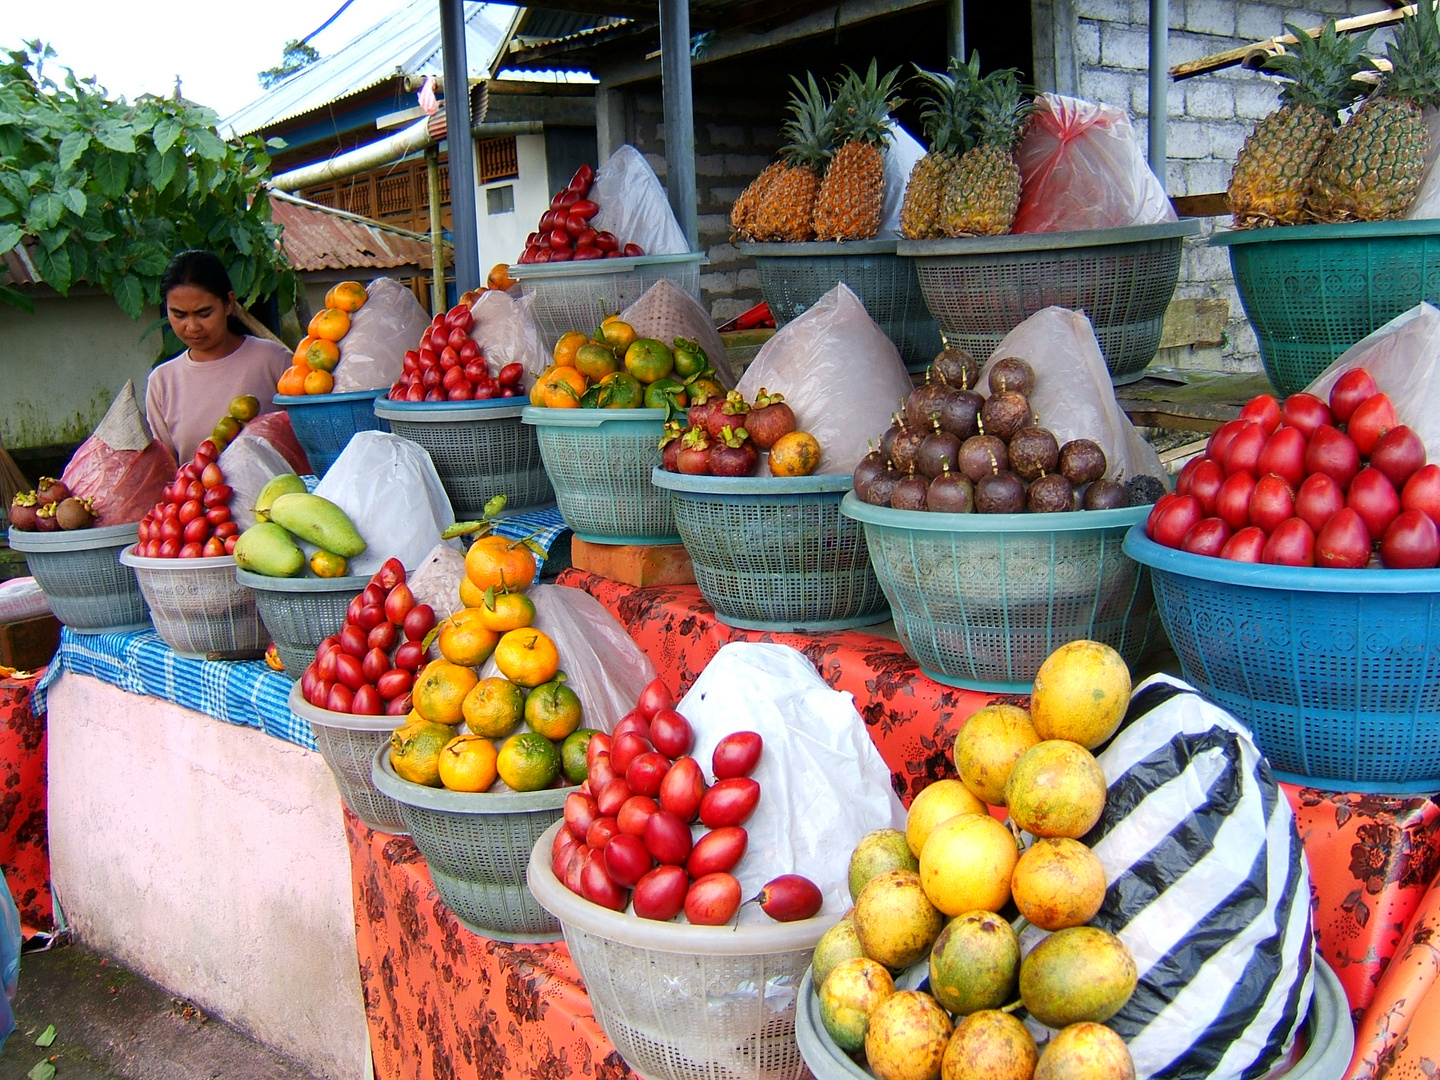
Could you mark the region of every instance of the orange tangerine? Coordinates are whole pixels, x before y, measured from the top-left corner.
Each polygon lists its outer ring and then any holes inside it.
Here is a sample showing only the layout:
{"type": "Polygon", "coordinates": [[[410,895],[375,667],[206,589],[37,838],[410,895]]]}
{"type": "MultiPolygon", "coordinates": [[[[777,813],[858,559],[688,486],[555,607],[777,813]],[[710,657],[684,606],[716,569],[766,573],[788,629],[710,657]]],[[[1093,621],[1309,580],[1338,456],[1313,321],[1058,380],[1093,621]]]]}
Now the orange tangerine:
{"type": "Polygon", "coordinates": [[[304,362],[305,355],[310,346],[318,339],[308,335],[300,341],[295,350],[292,362],[295,364],[300,364],[304,362]]]}
{"type": "Polygon", "coordinates": [[[526,697],[524,712],[525,723],[534,731],[553,741],[562,741],[580,727],[582,708],[579,698],[563,681],[563,675],[534,687],[526,697]]]}
{"type": "Polygon", "coordinates": [[[573,366],[576,353],[580,347],[588,343],[589,339],[585,334],[578,331],[569,331],[562,335],[555,345],[552,355],[555,366],[573,366]]]}
{"type": "Polygon", "coordinates": [[[340,356],[339,348],[334,342],[323,339],[313,339],[300,358],[313,369],[332,372],[338,363],[340,356]]]}
{"type": "Polygon", "coordinates": [[[508,274],[508,265],[502,262],[494,265],[490,270],[487,276],[487,284],[488,288],[501,291],[506,290],[516,283],[508,274]]]}
{"type": "Polygon", "coordinates": [[[334,389],[334,378],[328,371],[320,370],[313,370],[304,376],[304,394],[328,394],[334,389]]]}
{"type": "Polygon", "coordinates": [[[489,658],[499,640],[499,634],[488,629],[473,618],[458,620],[451,618],[442,623],[437,638],[437,644],[443,657],[453,663],[468,667],[477,667],[489,658]]]}
{"type": "Polygon", "coordinates": [[[325,307],[351,313],[357,311],[368,299],[367,291],[361,283],[354,281],[345,281],[337,284],[328,291],[325,297],[325,307]]]}
{"type": "Polygon", "coordinates": [[[543,406],[542,396],[545,384],[556,369],[554,365],[545,370],[532,386],[528,395],[530,404],[538,407],[543,406]]]}
{"type": "Polygon", "coordinates": [[[533,601],[522,592],[505,592],[491,593],[488,589],[475,609],[479,612],[478,619],[482,625],[493,631],[504,633],[532,625],[536,616],[536,609],[533,601]]]}
{"type": "Polygon", "coordinates": [[[348,570],[348,562],[344,557],[318,549],[311,557],[309,563],[311,570],[319,578],[332,578],[345,576],[348,570]]]}
{"type": "Polygon", "coordinates": [[[491,534],[476,540],[471,546],[465,557],[466,574],[470,582],[482,591],[492,587],[522,591],[534,582],[536,571],[536,558],[522,542],[491,534]]]}
{"type": "Polygon", "coordinates": [[[456,664],[446,659],[431,661],[421,672],[412,689],[414,710],[425,720],[453,726],[463,719],[463,700],[478,681],[478,676],[469,667],[456,664]]]}
{"type": "Polygon", "coordinates": [[[540,384],[540,404],[545,407],[558,408],[578,408],[581,397],[588,388],[588,379],[573,366],[557,366],[540,384]]]}
{"type": "Polygon", "coordinates": [[[551,680],[559,670],[558,650],[551,639],[541,631],[531,627],[511,631],[502,636],[494,651],[496,665],[504,676],[522,687],[533,688],[551,680]]]}
{"type": "Polygon", "coordinates": [[[289,368],[279,379],[277,385],[277,392],[283,395],[292,396],[301,396],[305,394],[304,380],[310,372],[308,366],[295,365],[289,368]]]}
{"type": "Polygon", "coordinates": [[[497,777],[496,762],[499,754],[489,739],[473,734],[458,735],[445,745],[439,756],[438,773],[442,785],[449,790],[468,792],[483,792],[490,788],[497,777]]]}
{"type": "Polygon", "coordinates": [[[491,738],[500,738],[508,735],[524,717],[526,694],[522,688],[503,678],[491,677],[480,680],[467,694],[462,704],[462,711],[466,725],[471,732],[491,738]]]}
{"type": "Polygon", "coordinates": [[[512,790],[520,792],[540,790],[550,786],[559,775],[561,767],[560,751],[551,741],[536,733],[526,732],[511,737],[501,749],[497,758],[497,769],[501,778],[512,790]]]}
{"type": "Polygon", "coordinates": [[[484,591],[478,588],[466,577],[462,577],[459,588],[459,601],[467,608],[479,608],[483,603],[484,591]]]}
{"type": "Polygon", "coordinates": [[[638,338],[638,334],[631,325],[620,320],[618,315],[607,317],[603,322],[600,329],[604,342],[617,352],[623,353],[638,338]]]}
{"type": "Polygon", "coordinates": [[[342,339],[350,329],[350,318],[348,313],[340,309],[327,307],[316,313],[306,330],[310,336],[336,342],[342,339]]]}

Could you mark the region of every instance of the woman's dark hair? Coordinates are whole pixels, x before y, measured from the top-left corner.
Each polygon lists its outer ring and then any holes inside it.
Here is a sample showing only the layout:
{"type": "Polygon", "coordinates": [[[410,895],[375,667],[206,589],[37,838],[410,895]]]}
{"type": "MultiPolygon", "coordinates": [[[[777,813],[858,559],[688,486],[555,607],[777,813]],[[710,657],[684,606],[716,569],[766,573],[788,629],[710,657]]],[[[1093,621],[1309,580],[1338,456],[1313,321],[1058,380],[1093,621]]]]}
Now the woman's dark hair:
{"type": "MultiPolygon", "coordinates": [[[[223,302],[229,299],[234,290],[226,268],[220,259],[212,252],[198,249],[190,249],[176,254],[167,265],[162,275],[160,289],[163,298],[167,298],[170,291],[179,285],[191,285],[201,288],[215,296],[223,302]]],[[[232,314],[227,318],[227,326],[231,333],[244,337],[248,332],[246,326],[236,315],[232,314]]]]}

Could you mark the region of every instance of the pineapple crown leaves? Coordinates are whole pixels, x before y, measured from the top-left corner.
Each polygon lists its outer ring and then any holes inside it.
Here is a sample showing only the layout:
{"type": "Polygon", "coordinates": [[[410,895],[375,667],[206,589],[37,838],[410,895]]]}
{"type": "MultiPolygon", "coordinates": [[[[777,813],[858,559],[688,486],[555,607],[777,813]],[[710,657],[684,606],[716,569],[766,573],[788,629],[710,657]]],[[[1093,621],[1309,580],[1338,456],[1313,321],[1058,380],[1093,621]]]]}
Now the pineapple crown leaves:
{"type": "Polygon", "coordinates": [[[833,122],[837,144],[859,142],[885,146],[890,142],[889,115],[905,101],[894,93],[901,68],[896,68],[882,77],[878,74],[878,62],[872,59],[866,74],[863,78],[848,66],[834,85],[833,122]]]}
{"type": "Polygon", "coordinates": [[[1405,17],[1396,25],[1392,41],[1387,47],[1387,57],[1393,67],[1382,82],[1381,93],[1388,98],[1410,100],[1421,106],[1440,105],[1440,24],[1433,0],[1420,0],[1413,14],[1405,17]]]}
{"type": "Polygon", "coordinates": [[[920,120],[931,152],[939,154],[960,154],[973,146],[972,132],[974,109],[974,86],[978,81],[979,54],[974,52],[970,66],[953,61],[946,73],[932,72],[915,65],[916,76],[924,84],[918,95],[921,105],[920,120]]]}
{"type": "Polygon", "coordinates": [[[789,106],[791,117],[782,127],[782,137],[786,140],[780,156],[790,165],[809,167],[817,173],[822,172],[833,151],[835,141],[834,106],[812,73],[807,72],[807,82],[803,83],[795,76],[790,76],[796,87],[796,93],[792,94],[789,106]]]}
{"type": "Polygon", "coordinates": [[[995,146],[1008,151],[1015,145],[1022,127],[1035,108],[1030,88],[1020,84],[1018,69],[997,69],[980,79],[977,89],[975,120],[977,139],[982,145],[995,146]]]}
{"type": "Polygon", "coordinates": [[[1318,38],[1296,25],[1286,24],[1286,29],[1297,42],[1286,51],[1270,57],[1262,69],[1287,80],[1280,93],[1281,106],[1298,105],[1315,108],[1335,120],[1341,110],[1352,104],[1367,91],[1366,85],[1353,78],[1360,72],[1373,68],[1374,62],[1365,54],[1372,32],[1352,36],[1338,34],[1334,19],[1326,23],[1318,38]]]}

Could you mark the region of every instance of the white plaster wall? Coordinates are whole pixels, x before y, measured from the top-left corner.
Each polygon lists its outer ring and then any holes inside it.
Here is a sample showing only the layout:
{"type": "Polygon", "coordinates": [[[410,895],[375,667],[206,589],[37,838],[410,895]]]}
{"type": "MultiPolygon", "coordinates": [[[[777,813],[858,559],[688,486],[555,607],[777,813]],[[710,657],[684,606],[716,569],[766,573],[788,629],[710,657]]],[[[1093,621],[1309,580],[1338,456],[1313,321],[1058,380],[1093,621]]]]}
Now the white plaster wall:
{"type": "Polygon", "coordinates": [[[514,263],[523,252],[525,239],[535,228],[539,218],[548,209],[553,192],[548,191],[546,143],[543,135],[524,135],[516,137],[518,178],[477,186],[477,209],[481,271],[483,276],[495,263],[514,263]],[[487,212],[487,192],[493,188],[513,187],[514,212],[492,215],[487,212]]]}
{"type": "Polygon", "coordinates": [[[357,1080],[366,1075],[369,1055],[355,941],[350,865],[337,787],[318,753],[154,699],[132,695],[89,677],[66,673],[48,694],[49,823],[53,886],[67,919],[81,940],[330,1079],[357,1080]]]}

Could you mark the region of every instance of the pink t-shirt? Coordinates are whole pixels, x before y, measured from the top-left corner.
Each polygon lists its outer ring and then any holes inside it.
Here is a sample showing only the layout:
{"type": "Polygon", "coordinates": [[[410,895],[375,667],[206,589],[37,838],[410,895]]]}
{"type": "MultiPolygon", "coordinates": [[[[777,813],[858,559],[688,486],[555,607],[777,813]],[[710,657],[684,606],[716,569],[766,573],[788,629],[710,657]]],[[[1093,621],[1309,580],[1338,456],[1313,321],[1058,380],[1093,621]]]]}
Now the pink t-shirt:
{"type": "Polygon", "coordinates": [[[209,438],[216,423],[229,412],[230,402],[237,396],[252,395],[259,400],[261,413],[277,411],[272,401],[278,380],[291,363],[291,354],[283,345],[247,334],[234,352],[220,359],[198,362],[191,359],[187,351],[153,369],[149,376],[146,393],[146,415],[155,436],[174,452],[181,464],[191,458],[200,442],[209,438]]]}

